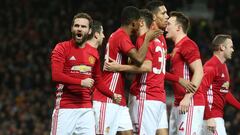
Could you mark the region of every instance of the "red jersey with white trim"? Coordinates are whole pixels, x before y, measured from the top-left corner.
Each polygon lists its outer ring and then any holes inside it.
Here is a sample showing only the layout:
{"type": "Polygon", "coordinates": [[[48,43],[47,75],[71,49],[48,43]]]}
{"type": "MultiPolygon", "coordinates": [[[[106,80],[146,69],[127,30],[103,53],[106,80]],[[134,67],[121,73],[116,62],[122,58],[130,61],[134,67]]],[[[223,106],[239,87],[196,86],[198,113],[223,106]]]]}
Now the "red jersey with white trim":
{"type": "Polygon", "coordinates": [[[206,62],[204,66],[204,77],[201,84],[204,91],[205,97],[207,100],[205,112],[205,118],[223,117],[224,110],[224,106],[226,102],[226,94],[229,92],[230,80],[227,66],[225,63],[221,63],[221,61],[215,56],[214,56],[206,62]]]}
{"type": "MultiPolygon", "coordinates": [[[[192,73],[189,67],[190,64],[196,60],[199,60],[200,58],[200,53],[198,47],[195,42],[190,39],[190,38],[186,36],[178,42],[175,46],[171,55],[171,57],[170,62],[171,60],[171,65],[170,72],[173,74],[183,78],[187,80],[191,80],[192,76],[192,73]]],[[[177,82],[172,82],[174,91],[175,102],[174,103],[175,106],[178,106],[180,102],[183,98],[186,93],[186,90],[177,82]]],[[[196,92],[193,97],[193,105],[205,105],[203,92],[201,86],[200,86],[196,92]]]]}
{"type": "MultiPolygon", "coordinates": [[[[157,39],[152,40],[149,45],[145,60],[150,60],[152,63],[152,71],[147,73],[145,73],[137,74],[135,79],[132,85],[132,93],[138,94],[137,95],[137,99],[152,100],[156,100],[164,102],[166,102],[166,95],[164,87],[164,78],[165,72],[166,58],[167,50],[166,46],[166,42],[159,40],[159,38],[155,38],[157,39]]],[[[138,38],[136,44],[137,49],[139,49],[142,45],[144,41],[145,35],[145,34],[139,37],[138,38]]]]}
{"type": "Polygon", "coordinates": [[[56,103],[55,108],[92,108],[92,103],[91,98],[92,90],[88,88],[81,87],[81,80],[88,78],[93,78],[95,81],[95,85],[105,94],[112,97],[113,93],[108,89],[101,86],[105,84],[104,83],[101,78],[101,74],[99,56],[97,49],[88,44],[85,44],[85,47],[81,48],[78,47],[73,40],[69,40],[64,42],[58,43],[52,52],[51,58],[52,74],[52,79],[57,83],[56,88],[57,86],[56,95],[56,103]]]}
{"type": "MultiPolygon", "coordinates": [[[[108,60],[109,57],[115,60],[120,64],[127,64],[127,55],[129,51],[135,47],[132,43],[128,34],[121,28],[119,28],[113,33],[111,35],[109,39],[107,44],[106,49],[105,59],[108,60]]],[[[106,85],[111,91],[122,95],[122,99],[120,105],[126,106],[126,101],[124,89],[125,84],[124,83],[124,73],[122,72],[110,72],[104,71],[103,74],[103,78],[107,84],[106,85]]],[[[112,103],[112,100],[103,95],[97,90],[94,93],[94,97],[93,99],[98,101],[112,103]]]]}

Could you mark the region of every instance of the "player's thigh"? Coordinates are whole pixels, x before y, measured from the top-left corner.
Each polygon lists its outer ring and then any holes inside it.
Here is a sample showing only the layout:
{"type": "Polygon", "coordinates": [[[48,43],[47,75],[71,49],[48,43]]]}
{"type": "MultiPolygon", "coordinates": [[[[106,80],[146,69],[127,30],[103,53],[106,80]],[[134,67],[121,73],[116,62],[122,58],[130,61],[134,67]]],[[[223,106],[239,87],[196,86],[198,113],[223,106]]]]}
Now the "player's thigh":
{"type": "Polygon", "coordinates": [[[225,125],[224,127],[224,122],[223,118],[214,118],[216,125],[216,130],[213,134],[212,132],[208,130],[207,125],[207,123],[205,119],[204,122],[202,130],[202,135],[227,135],[226,132],[225,125]]]}
{"type": "Polygon", "coordinates": [[[72,133],[78,134],[79,130],[83,128],[83,129],[86,129],[80,131],[84,134],[94,135],[95,133],[95,128],[94,126],[95,124],[93,110],[90,108],[86,109],[64,109],[54,110],[53,117],[51,133],[51,135],[65,135],[74,134],[72,133]]]}
{"type": "Polygon", "coordinates": [[[142,120],[141,124],[139,128],[140,128],[140,133],[141,135],[148,134],[156,134],[157,129],[161,129],[168,128],[167,114],[166,111],[166,104],[160,101],[151,100],[148,100],[144,101],[144,102],[142,116],[141,115],[139,119],[142,118],[142,120]]]}
{"type": "Polygon", "coordinates": [[[75,115],[77,111],[78,113],[77,109],[54,109],[52,117],[52,124],[51,131],[51,135],[65,135],[69,134],[73,131],[75,124],[76,126],[77,120],[74,116],[74,113],[75,115]]]}
{"type": "Polygon", "coordinates": [[[158,119],[158,125],[157,129],[168,129],[168,124],[167,109],[166,104],[162,102],[160,102],[160,106],[161,104],[160,109],[158,112],[159,116],[158,117],[159,121],[158,119]]]}
{"type": "Polygon", "coordinates": [[[70,134],[79,135],[95,135],[95,122],[94,113],[93,109],[90,109],[84,108],[79,111],[81,111],[81,115],[75,119],[78,119],[77,124],[76,124],[74,129],[72,133],[70,134]]]}
{"type": "Polygon", "coordinates": [[[138,134],[138,129],[139,125],[138,124],[138,110],[139,112],[138,107],[138,103],[136,99],[136,96],[131,96],[131,100],[130,98],[131,102],[130,100],[129,104],[130,102],[129,106],[129,110],[131,121],[132,121],[133,131],[134,134],[138,134]]]}
{"type": "Polygon", "coordinates": [[[216,123],[216,134],[221,135],[227,135],[225,127],[225,123],[223,118],[217,117],[219,118],[214,118],[214,119],[216,123]]]}
{"type": "Polygon", "coordinates": [[[106,114],[105,116],[106,108],[106,103],[95,101],[93,101],[93,107],[95,119],[96,127],[96,134],[104,134],[104,126],[105,120],[106,114]]]}
{"type": "Polygon", "coordinates": [[[117,117],[118,121],[118,127],[117,131],[131,131],[131,133],[133,129],[132,125],[132,122],[130,116],[128,107],[124,106],[121,106],[121,109],[120,109],[117,117]]]}
{"type": "Polygon", "coordinates": [[[156,135],[168,135],[168,126],[167,111],[166,104],[164,103],[162,103],[160,113],[162,115],[158,118],[160,118],[158,127],[156,133],[156,135]]]}
{"type": "Polygon", "coordinates": [[[117,119],[120,108],[120,106],[116,104],[111,103],[107,103],[99,102],[94,101],[94,107],[96,123],[96,133],[99,134],[109,135],[116,134],[118,126],[118,119],[117,119]]]}
{"type": "Polygon", "coordinates": [[[177,124],[177,133],[178,135],[193,134],[200,134],[202,129],[203,120],[204,106],[189,106],[188,112],[184,114],[179,114],[179,116],[177,124]]]}
{"type": "Polygon", "coordinates": [[[208,131],[207,124],[206,120],[204,120],[202,128],[201,135],[214,135],[209,129],[208,131]]]}
{"type": "Polygon", "coordinates": [[[138,106],[137,108],[137,103],[136,96],[129,94],[129,98],[128,105],[130,116],[132,120],[136,120],[136,116],[137,110],[138,106]]]}
{"type": "Polygon", "coordinates": [[[192,127],[191,129],[192,133],[200,134],[201,132],[202,127],[203,123],[204,109],[206,108],[203,106],[194,106],[193,114],[192,123],[191,121],[192,127]]]}
{"type": "Polygon", "coordinates": [[[177,121],[179,116],[179,112],[177,107],[175,106],[173,106],[171,110],[171,112],[169,120],[169,135],[176,135],[178,130],[177,127],[177,121]]]}

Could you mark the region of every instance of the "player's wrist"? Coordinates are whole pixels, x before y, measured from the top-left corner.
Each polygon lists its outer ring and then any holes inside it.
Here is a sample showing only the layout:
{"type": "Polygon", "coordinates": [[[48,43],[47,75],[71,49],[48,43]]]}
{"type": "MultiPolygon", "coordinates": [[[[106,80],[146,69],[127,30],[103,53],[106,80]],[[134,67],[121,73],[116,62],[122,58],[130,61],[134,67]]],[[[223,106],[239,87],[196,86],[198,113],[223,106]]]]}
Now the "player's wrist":
{"type": "Polygon", "coordinates": [[[194,94],[192,93],[187,93],[186,92],[185,97],[190,98],[192,98],[194,94]]]}

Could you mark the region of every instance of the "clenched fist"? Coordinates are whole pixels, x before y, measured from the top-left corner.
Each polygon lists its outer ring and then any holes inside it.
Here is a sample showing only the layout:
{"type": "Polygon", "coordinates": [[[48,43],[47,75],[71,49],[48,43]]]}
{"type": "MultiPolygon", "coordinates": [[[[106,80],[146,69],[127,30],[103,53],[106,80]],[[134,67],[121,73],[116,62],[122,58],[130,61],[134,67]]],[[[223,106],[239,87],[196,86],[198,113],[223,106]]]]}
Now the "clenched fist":
{"type": "Polygon", "coordinates": [[[91,78],[87,78],[81,81],[81,86],[84,87],[91,88],[93,86],[94,82],[95,81],[91,78]]]}
{"type": "Polygon", "coordinates": [[[122,99],[122,96],[119,94],[114,93],[113,99],[117,104],[121,104],[120,103],[122,99]]]}

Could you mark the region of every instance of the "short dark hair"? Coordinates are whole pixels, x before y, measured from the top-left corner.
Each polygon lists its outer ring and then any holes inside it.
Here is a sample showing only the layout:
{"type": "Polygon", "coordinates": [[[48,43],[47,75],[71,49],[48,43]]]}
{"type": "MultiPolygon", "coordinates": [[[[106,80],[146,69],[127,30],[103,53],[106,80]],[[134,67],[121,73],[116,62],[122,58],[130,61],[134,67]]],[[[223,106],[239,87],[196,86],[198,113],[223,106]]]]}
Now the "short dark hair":
{"type": "Polygon", "coordinates": [[[133,6],[129,6],[125,7],[122,11],[121,16],[121,24],[122,26],[127,25],[129,25],[132,21],[137,20],[140,18],[140,14],[139,9],[133,6]]]}
{"type": "Polygon", "coordinates": [[[89,35],[89,39],[93,38],[93,37],[96,32],[100,33],[102,28],[102,23],[96,20],[94,20],[92,24],[92,28],[91,29],[92,31],[90,37],[89,35]]]}
{"type": "Polygon", "coordinates": [[[176,22],[180,24],[182,27],[184,33],[187,33],[189,29],[190,25],[190,21],[188,17],[181,12],[173,11],[171,12],[170,13],[170,17],[176,17],[176,22]]]}
{"type": "Polygon", "coordinates": [[[140,18],[144,19],[145,22],[148,28],[150,28],[150,27],[153,22],[153,14],[147,9],[141,9],[140,12],[140,18]]]}
{"type": "Polygon", "coordinates": [[[214,51],[218,51],[221,44],[222,44],[228,39],[232,39],[231,35],[225,34],[217,34],[214,38],[212,42],[211,50],[212,49],[214,51]]]}
{"type": "Polygon", "coordinates": [[[93,20],[91,16],[89,14],[81,12],[82,13],[77,13],[73,18],[72,22],[72,26],[73,26],[75,19],[80,18],[84,18],[88,20],[89,22],[89,28],[93,27],[92,26],[93,20]]]}
{"type": "Polygon", "coordinates": [[[149,1],[151,2],[147,3],[146,8],[153,13],[155,13],[159,11],[159,7],[162,6],[164,6],[164,3],[160,0],[155,0],[153,1],[149,1]]]}

